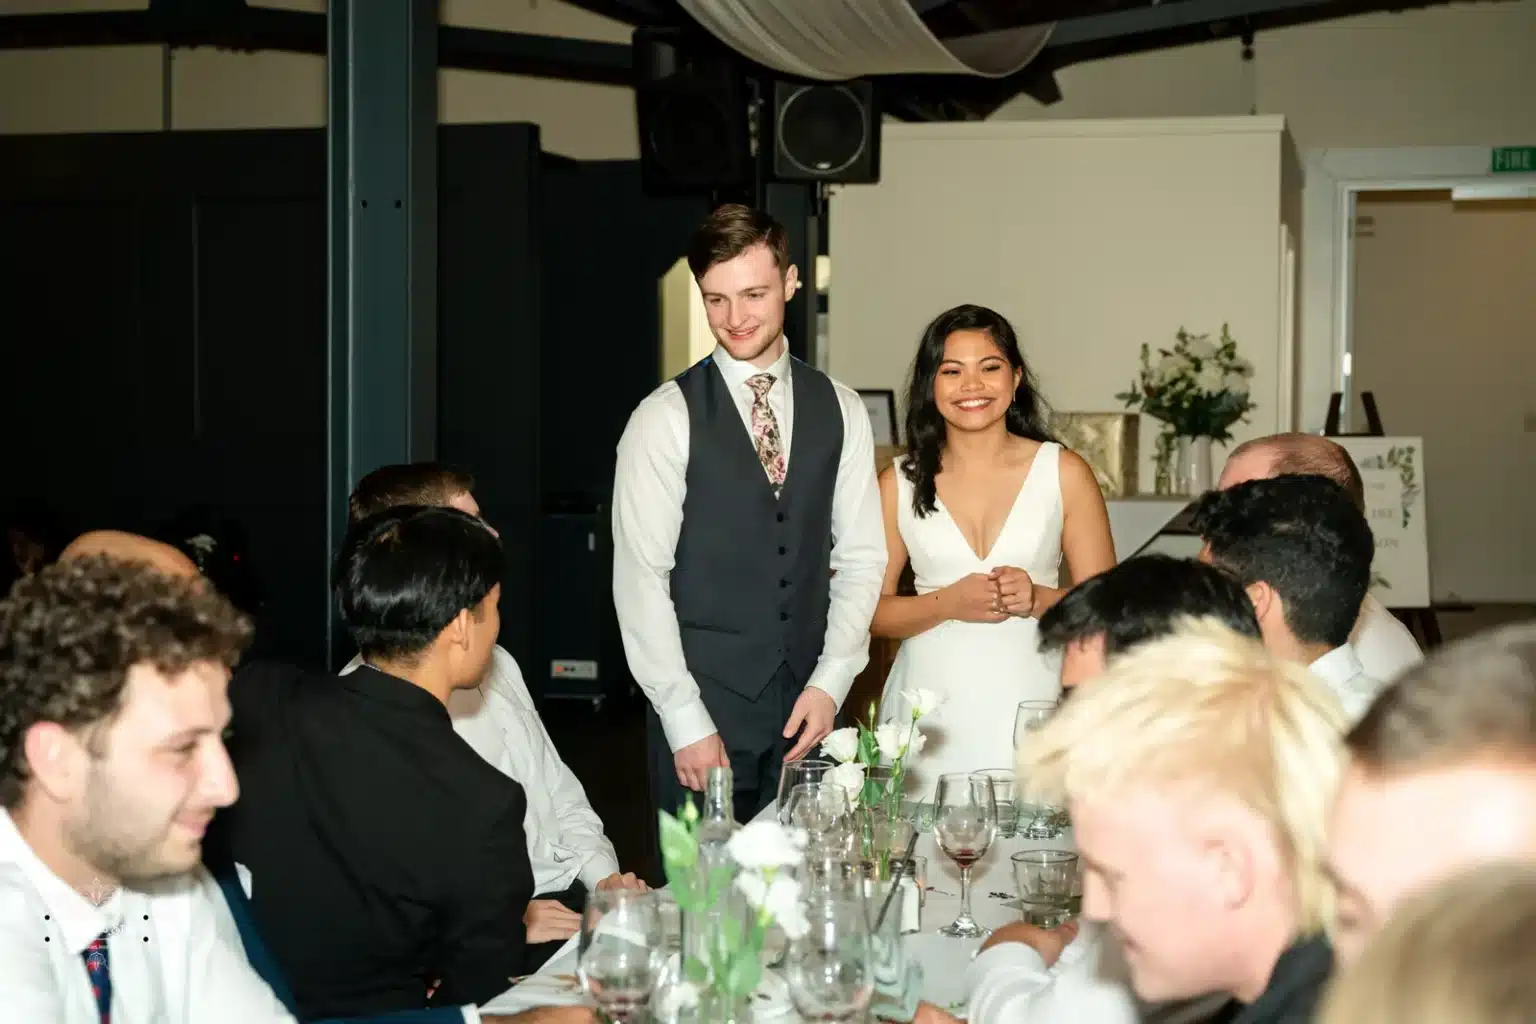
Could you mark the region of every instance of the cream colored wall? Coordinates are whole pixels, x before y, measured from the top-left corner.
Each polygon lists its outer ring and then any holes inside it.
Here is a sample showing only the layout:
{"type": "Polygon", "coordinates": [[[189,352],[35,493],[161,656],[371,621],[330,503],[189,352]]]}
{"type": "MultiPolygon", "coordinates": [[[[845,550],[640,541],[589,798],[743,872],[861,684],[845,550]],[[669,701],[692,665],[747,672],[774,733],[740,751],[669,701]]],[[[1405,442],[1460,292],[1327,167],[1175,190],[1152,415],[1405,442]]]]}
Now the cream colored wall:
{"type": "Polygon", "coordinates": [[[994,120],[1230,115],[1257,112],[1283,115],[1300,148],[1519,144],[1536,134],[1536,0],[1501,0],[1351,18],[1262,33],[1256,37],[1255,60],[1245,68],[1237,39],[1078,65],[1057,74],[1065,99],[1050,108],[1022,96],[996,112],[994,120]]]}
{"type": "Polygon", "coordinates": [[[1536,602],[1536,540],[1532,533],[1536,488],[1536,201],[1451,203],[1446,193],[1361,194],[1357,210],[1353,344],[1356,390],[1375,392],[1388,433],[1423,436],[1432,590],[1435,600],[1486,602],[1536,602]]]}
{"type": "MultiPolygon", "coordinates": [[[[151,131],[165,127],[165,61],[160,47],[119,47],[0,52],[0,133],[151,131]]],[[[530,122],[541,124],[544,149],[581,159],[633,159],[639,154],[631,89],[451,69],[439,75],[440,117],[445,123],[530,122]]],[[[323,57],[271,52],[240,54],[208,49],[174,50],[169,61],[170,125],[175,130],[317,126],[325,123],[326,82],[323,57]]],[[[628,43],[632,28],[555,0],[443,0],[443,19],[447,23],[521,32],[628,43]]],[[[143,8],[146,0],[0,0],[0,13],[143,8]]],[[[266,0],[263,6],[323,12],[324,0],[266,0]]]]}
{"type": "MultiPolygon", "coordinates": [[[[1048,400],[1058,409],[1087,411],[1119,409],[1113,397],[1133,380],[1141,343],[1170,344],[1179,325],[1215,333],[1228,321],[1244,355],[1255,364],[1254,394],[1259,406],[1238,439],[1274,431],[1290,395],[1281,378],[1279,256],[1283,154],[1288,143],[1281,118],[1255,118],[886,126],[880,185],[840,188],[831,200],[830,227],[836,284],[830,295],[830,373],[852,387],[902,391],[922,328],[935,314],[964,301],[993,306],[1013,321],[1048,400]]],[[[1148,484],[1153,424],[1146,423],[1143,438],[1143,482],[1148,484]]]]}

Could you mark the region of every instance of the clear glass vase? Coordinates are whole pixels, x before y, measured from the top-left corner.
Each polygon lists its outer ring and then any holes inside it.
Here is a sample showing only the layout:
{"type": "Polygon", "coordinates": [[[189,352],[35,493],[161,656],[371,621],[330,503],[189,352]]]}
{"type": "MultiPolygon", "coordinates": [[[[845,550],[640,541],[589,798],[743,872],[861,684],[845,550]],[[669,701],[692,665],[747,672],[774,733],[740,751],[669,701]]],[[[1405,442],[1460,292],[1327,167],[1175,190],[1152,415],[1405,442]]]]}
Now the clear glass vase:
{"type": "Polygon", "coordinates": [[[1175,478],[1177,490],[1181,495],[1198,496],[1212,489],[1213,483],[1212,460],[1212,439],[1208,437],[1182,437],[1178,438],[1175,478]]]}

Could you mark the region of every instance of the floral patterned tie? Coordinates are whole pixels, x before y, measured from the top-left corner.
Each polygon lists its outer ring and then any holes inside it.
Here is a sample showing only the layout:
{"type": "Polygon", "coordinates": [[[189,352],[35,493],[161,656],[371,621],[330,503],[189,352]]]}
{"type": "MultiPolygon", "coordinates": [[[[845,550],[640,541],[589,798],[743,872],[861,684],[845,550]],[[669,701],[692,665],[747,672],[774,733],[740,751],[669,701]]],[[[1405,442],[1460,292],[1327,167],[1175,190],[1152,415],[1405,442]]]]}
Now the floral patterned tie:
{"type": "Polygon", "coordinates": [[[111,997],[112,993],[108,957],[107,936],[103,934],[94,940],[82,954],[100,1016],[101,1024],[110,1024],[111,997]]]}
{"type": "Polygon", "coordinates": [[[747,379],[745,383],[753,391],[754,399],[751,409],[751,432],[757,455],[777,498],[782,488],[787,472],[787,466],[780,432],[776,417],[767,400],[767,396],[776,379],[772,374],[760,373],[747,379]]]}

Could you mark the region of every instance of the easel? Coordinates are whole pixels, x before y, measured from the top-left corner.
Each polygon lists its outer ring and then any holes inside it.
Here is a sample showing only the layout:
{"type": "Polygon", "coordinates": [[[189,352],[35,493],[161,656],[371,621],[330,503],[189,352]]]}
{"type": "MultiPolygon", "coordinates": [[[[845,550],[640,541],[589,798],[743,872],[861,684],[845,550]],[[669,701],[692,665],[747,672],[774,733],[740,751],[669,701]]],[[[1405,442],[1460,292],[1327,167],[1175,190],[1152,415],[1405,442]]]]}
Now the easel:
{"type": "MultiPolygon", "coordinates": [[[[1347,434],[1339,432],[1343,394],[1336,391],[1331,395],[1323,434],[1329,438],[1342,437],[1385,437],[1384,431],[1373,392],[1365,391],[1360,395],[1367,422],[1367,431],[1347,434]]],[[[1437,647],[1442,643],[1442,635],[1434,607],[1424,608],[1390,609],[1419,640],[1426,649],[1437,647]]]]}

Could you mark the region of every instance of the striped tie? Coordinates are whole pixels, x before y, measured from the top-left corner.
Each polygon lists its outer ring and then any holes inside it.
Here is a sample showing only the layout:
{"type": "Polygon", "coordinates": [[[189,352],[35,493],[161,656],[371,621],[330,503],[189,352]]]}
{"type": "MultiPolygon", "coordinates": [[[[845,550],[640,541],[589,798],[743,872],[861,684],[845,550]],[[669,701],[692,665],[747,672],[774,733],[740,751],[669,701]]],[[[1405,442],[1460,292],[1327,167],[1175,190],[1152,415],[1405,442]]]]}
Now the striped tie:
{"type": "Polygon", "coordinates": [[[111,999],[112,993],[109,967],[107,938],[104,934],[94,940],[82,954],[99,1012],[101,1024],[110,1024],[111,999]]]}

